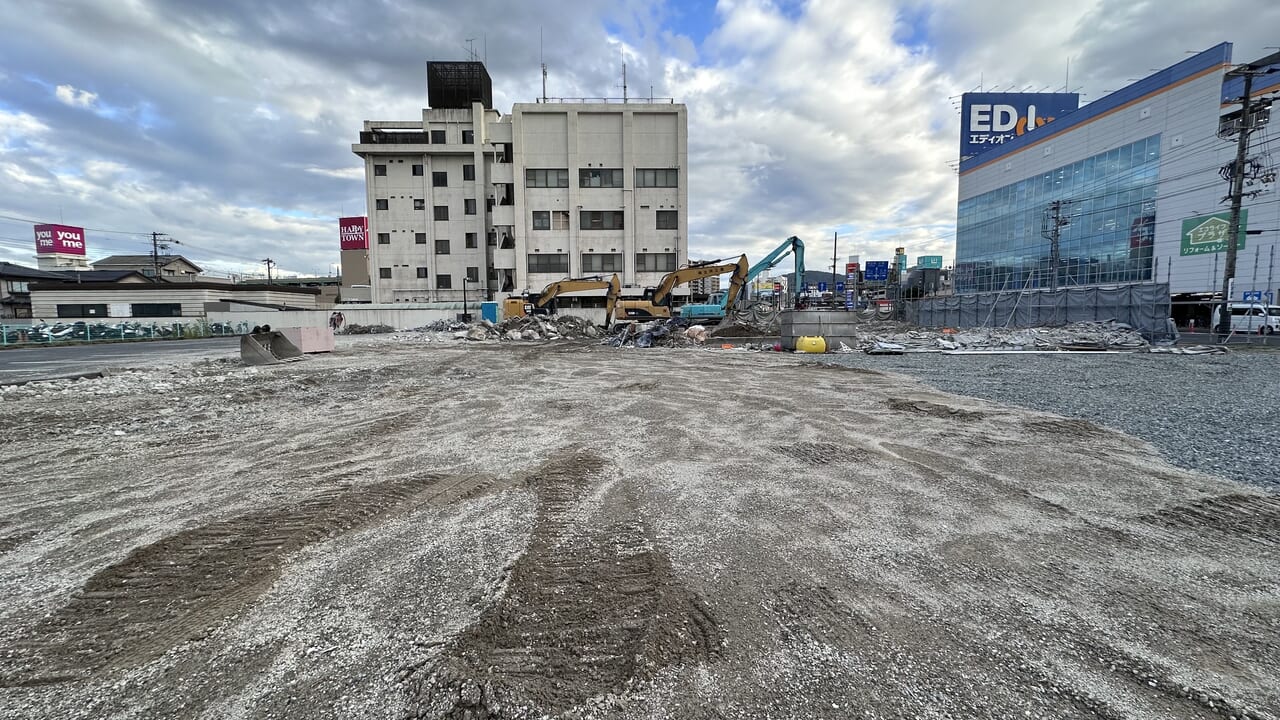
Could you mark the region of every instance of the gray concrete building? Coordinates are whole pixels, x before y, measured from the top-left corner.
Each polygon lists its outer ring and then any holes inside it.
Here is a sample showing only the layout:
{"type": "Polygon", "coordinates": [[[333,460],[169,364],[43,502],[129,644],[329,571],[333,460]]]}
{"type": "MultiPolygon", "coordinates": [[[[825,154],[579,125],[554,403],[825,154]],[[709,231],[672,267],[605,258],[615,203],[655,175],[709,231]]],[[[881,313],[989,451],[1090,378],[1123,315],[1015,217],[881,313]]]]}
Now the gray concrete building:
{"type": "Polygon", "coordinates": [[[687,263],[687,119],[685,106],[669,100],[558,99],[516,104],[505,117],[492,107],[490,79],[481,62],[428,63],[428,108],[414,121],[366,121],[353,151],[365,161],[372,302],[426,302],[498,297],[544,286],[565,277],[619,273],[626,295],[637,295],[669,271],[687,263]]]}

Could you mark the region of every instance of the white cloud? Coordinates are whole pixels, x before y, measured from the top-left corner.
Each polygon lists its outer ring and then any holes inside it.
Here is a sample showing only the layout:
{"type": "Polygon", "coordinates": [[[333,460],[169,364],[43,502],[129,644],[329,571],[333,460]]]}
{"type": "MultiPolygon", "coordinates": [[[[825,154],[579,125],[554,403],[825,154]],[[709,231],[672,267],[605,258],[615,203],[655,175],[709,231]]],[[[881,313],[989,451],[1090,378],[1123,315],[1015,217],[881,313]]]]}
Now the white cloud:
{"type": "Polygon", "coordinates": [[[99,96],[95,93],[84,90],[79,90],[68,84],[56,86],[55,93],[57,99],[67,105],[74,107],[87,108],[91,108],[99,96]]]}
{"type": "Polygon", "coordinates": [[[26,112],[13,112],[0,109],[0,152],[17,143],[48,132],[49,127],[37,118],[26,112]]]}

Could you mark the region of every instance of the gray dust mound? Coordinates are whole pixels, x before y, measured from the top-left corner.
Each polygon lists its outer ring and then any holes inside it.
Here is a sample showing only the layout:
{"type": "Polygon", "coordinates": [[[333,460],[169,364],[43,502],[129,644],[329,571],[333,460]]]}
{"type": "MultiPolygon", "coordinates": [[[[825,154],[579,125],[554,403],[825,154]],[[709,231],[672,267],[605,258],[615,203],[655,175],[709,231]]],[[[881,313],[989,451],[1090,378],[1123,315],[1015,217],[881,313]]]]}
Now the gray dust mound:
{"type": "Polygon", "coordinates": [[[893,410],[905,412],[919,413],[936,417],[955,419],[977,419],[983,417],[985,413],[968,410],[958,407],[928,401],[899,398],[889,398],[886,402],[886,406],[893,410]]]}
{"type": "Polygon", "coordinates": [[[540,467],[527,481],[537,500],[536,520],[528,548],[512,568],[505,595],[445,647],[442,654],[403,671],[409,682],[413,717],[440,719],[539,717],[563,712],[595,698],[623,691],[666,666],[709,661],[720,649],[723,634],[705,603],[675,581],[669,559],[654,548],[638,516],[635,498],[623,488],[607,488],[594,514],[583,510],[583,505],[602,485],[603,461],[588,453],[570,451],[540,467]]]}
{"type": "Polygon", "coordinates": [[[183,531],[131,552],[125,559],[94,574],[65,606],[46,618],[6,654],[18,662],[0,673],[0,686],[34,685],[75,679],[113,668],[133,667],[154,659],[181,643],[207,634],[215,625],[259,596],[278,578],[284,558],[312,543],[323,541],[373,521],[399,507],[425,501],[440,504],[481,492],[493,483],[488,477],[424,475],[407,480],[336,489],[310,497],[296,506],[261,511],[183,531]]]}

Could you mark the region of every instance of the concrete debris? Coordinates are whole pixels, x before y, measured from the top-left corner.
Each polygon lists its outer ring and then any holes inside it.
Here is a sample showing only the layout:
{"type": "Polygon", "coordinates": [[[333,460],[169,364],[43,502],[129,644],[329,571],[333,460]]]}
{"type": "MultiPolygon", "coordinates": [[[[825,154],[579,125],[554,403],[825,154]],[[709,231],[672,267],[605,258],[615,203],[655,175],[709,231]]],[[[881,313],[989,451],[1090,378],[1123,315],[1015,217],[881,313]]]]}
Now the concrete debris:
{"type": "Polygon", "coordinates": [[[342,329],[338,330],[336,334],[349,335],[376,334],[382,334],[395,332],[393,327],[383,324],[363,325],[352,323],[345,325],[342,329]]]}
{"type": "Polygon", "coordinates": [[[998,350],[1051,351],[1061,350],[1096,351],[1148,351],[1151,346],[1138,331],[1126,324],[1113,321],[1075,323],[1060,327],[1028,328],[975,328],[959,331],[924,329],[906,329],[891,333],[857,332],[857,347],[865,352],[897,353],[949,351],[953,352],[998,350]]]}
{"type": "Polygon", "coordinates": [[[1168,346],[1152,347],[1147,352],[1154,353],[1188,355],[1225,354],[1229,351],[1226,346],[1196,345],[1195,346],[1177,347],[1168,346]]]}
{"type": "Polygon", "coordinates": [[[702,325],[695,325],[688,328],[684,331],[687,338],[697,343],[704,343],[708,336],[708,331],[706,327],[702,325]]]}

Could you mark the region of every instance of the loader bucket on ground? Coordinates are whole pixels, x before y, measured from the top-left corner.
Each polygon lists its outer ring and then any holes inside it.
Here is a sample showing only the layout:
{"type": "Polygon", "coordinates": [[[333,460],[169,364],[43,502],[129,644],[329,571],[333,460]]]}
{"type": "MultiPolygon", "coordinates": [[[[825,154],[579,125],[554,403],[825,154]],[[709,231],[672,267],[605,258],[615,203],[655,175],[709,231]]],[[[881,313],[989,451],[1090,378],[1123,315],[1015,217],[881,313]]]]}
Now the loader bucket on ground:
{"type": "Polygon", "coordinates": [[[303,357],[302,351],[277,330],[265,333],[249,334],[241,336],[240,348],[242,361],[247,365],[262,365],[275,364],[299,359],[303,357]]]}

